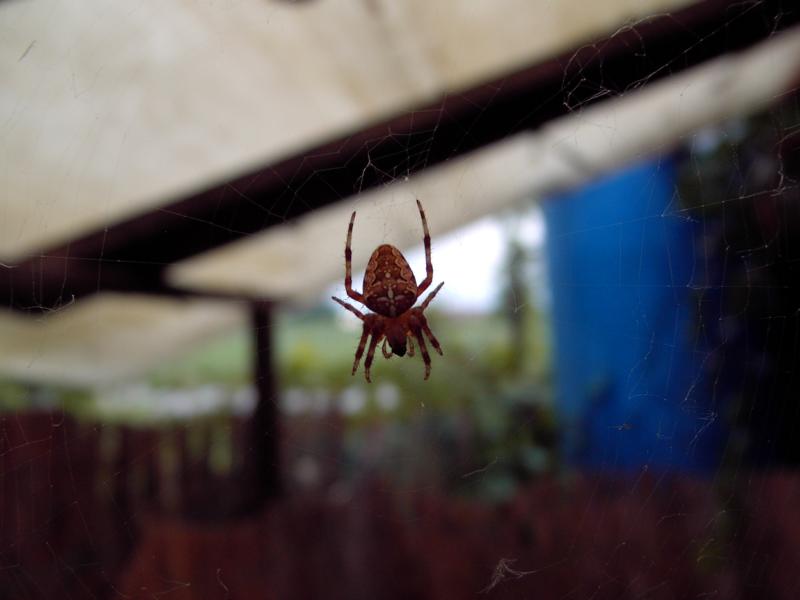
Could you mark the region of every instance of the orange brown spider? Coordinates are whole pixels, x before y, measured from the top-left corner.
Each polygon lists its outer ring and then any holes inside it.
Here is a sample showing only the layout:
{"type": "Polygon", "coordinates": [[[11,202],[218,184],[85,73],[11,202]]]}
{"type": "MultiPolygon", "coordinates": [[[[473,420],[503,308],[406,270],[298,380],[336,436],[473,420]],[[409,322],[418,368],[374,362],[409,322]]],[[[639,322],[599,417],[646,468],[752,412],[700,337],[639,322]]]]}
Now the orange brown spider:
{"type": "Polygon", "coordinates": [[[355,356],[352,374],[356,372],[368,338],[371,337],[364,365],[366,381],[370,382],[370,369],[377,345],[383,339],[382,353],[387,360],[393,354],[405,356],[408,344],[409,357],[414,355],[413,338],[417,341],[425,366],[425,380],[430,376],[431,363],[423,333],[428,337],[435,350],[442,355],[440,344],[432,332],[423,313],[445,282],[440,283],[417,308],[412,306],[428,288],[433,280],[433,268],[431,258],[431,241],[425,214],[421,204],[417,199],[417,204],[422,222],[426,263],[426,276],[419,286],[406,259],[396,247],[384,243],[374,250],[367,265],[362,287],[363,294],[352,289],[351,262],[351,240],[356,211],[352,213],[348,229],[345,251],[345,289],[349,297],[365,305],[376,314],[364,314],[351,305],[336,297],[331,298],[357,316],[363,323],[363,330],[355,356]],[[392,352],[386,350],[387,340],[392,352]]]}

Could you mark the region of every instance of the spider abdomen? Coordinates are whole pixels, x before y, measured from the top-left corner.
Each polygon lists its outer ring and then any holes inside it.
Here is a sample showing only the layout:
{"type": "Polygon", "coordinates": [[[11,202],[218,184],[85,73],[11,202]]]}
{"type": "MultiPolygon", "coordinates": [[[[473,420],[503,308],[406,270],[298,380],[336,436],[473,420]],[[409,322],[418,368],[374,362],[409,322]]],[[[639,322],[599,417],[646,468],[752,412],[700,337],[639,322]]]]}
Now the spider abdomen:
{"type": "Polygon", "coordinates": [[[364,304],[375,313],[389,317],[395,317],[402,314],[412,307],[417,297],[417,284],[413,273],[406,259],[395,246],[384,244],[377,247],[373,253],[366,268],[363,285],[364,304]]]}

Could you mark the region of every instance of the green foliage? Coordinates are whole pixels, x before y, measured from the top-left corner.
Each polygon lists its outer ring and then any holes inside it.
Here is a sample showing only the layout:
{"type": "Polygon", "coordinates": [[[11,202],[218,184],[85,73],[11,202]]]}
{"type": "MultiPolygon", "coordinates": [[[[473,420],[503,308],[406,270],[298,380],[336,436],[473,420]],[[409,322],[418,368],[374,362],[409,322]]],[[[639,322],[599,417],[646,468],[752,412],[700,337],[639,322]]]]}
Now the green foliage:
{"type": "Polygon", "coordinates": [[[19,383],[8,381],[0,381],[0,412],[10,412],[23,409],[29,405],[28,399],[30,391],[26,387],[19,383]]]}
{"type": "Polygon", "coordinates": [[[251,381],[252,358],[250,332],[239,330],[198,348],[181,358],[167,363],[153,372],[150,378],[152,385],[171,388],[189,388],[208,383],[223,384],[234,388],[244,386],[251,381]]]}
{"type": "Polygon", "coordinates": [[[91,403],[91,393],[84,389],[50,385],[35,385],[9,380],[0,380],[0,413],[37,409],[55,409],[67,411],[80,416],[86,413],[91,403]]]}

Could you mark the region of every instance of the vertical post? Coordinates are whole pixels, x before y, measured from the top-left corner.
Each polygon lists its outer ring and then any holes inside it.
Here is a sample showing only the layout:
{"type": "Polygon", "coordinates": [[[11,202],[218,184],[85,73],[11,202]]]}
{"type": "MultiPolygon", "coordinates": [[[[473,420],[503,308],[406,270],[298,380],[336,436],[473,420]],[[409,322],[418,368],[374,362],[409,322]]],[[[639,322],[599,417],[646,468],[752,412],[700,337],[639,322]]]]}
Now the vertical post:
{"type": "Polygon", "coordinates": [[[270,303],[265,301],[254,301],[251,306],[251,319],[254,362],[254,385],[256,393],[256,406],[252,417],[250,429],[249,480],[252,487],[248,495],[251,499],[250,506],[254,509],[259,509],[267,501],[278,496],[281,490],[280,470],[279,435],[280,427],[273,361],[272,330],[272,308],[270,303]]]}

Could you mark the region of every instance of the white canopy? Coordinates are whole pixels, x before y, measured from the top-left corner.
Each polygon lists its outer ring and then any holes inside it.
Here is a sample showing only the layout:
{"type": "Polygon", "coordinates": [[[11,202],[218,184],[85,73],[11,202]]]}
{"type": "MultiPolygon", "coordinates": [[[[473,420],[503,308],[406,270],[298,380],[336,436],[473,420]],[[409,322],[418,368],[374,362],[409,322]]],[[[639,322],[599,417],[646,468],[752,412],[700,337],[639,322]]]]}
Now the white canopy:
{"type": "MultiPolygon", "coordinates": [[[[5,266],[133,215],[157,209],[175,198],[402,111],[573,48],[598,37],[689,3],[675,0],[545,1],[440,2],[375,0],[357,3],[334,0],[300,3],[259,0],[212,3],[169,2],[132,6],[92,0],[80,3],[8,2],[0,4],[0,257],[5,266]]],[[[233,293],[302,301],[340,278],[343,237],[351,209],[359,208],[359,224],[354,245],[356,265],[363,266],[370,250],[388,236],[400,247],[420,240],[414,197],[423,199],[435,236],[517,201],[578,183],[617,165],[673,146],[699,126],[764,106],[786,91],[800,70],[800,34],[790,30],[741,55],[728,56],[646,88],[555,121],[538,132],[519,135],[413,177],[314,212],[301,219],[171,266],[168,275],[173,285],[202,293],[233,293]]],[[[0,373],[23,378],[93,384],[133,376],[243,319],[240,305],[101,294],[34,319],[0,310],[0,373]]]]}

